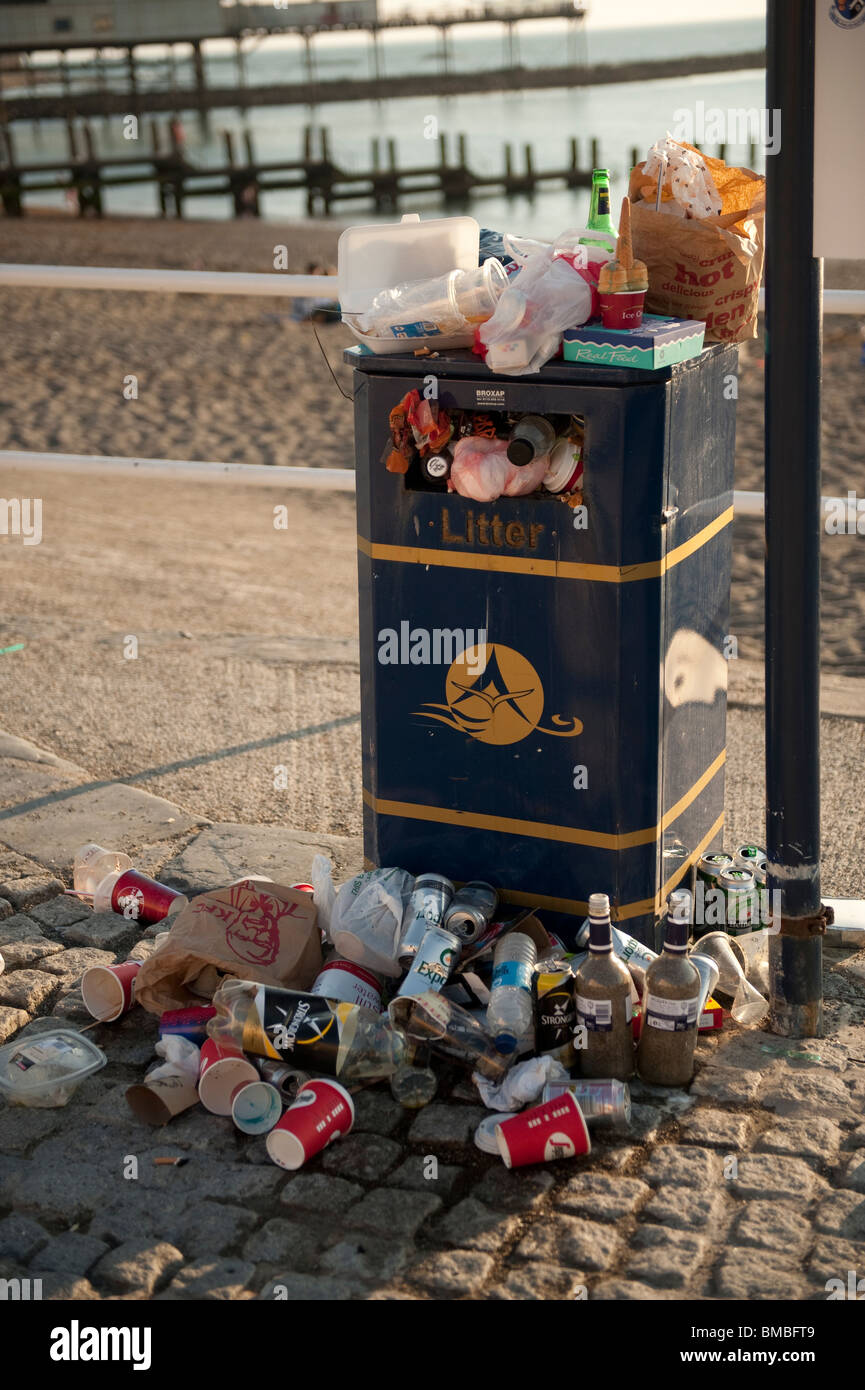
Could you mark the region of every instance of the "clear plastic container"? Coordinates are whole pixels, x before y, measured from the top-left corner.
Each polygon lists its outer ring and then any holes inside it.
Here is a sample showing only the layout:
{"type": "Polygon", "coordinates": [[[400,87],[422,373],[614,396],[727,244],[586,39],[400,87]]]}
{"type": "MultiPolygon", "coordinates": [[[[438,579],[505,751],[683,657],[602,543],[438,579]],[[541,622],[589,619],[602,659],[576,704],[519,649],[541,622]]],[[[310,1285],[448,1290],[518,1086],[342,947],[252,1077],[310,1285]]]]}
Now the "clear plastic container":
{"type": "Polygon", "coordinates": [[[0,1090],[10,1104],[41,1108],[64,1107],[84,1079],[106,1065],[107,1058],[104,1052],[82,1034],[70,1029],[56,1029],[25,1037],[0,1049],[0,1090]]]}
{"type": "Polygon", "coordinates": [[[521,1043],[531,1034],[533,1024],[532,977],[538,951],[532,938],[518,931],[511,931],[499,941],[495,951],[492,987],[487,1014],[487,1028],[493,1036],[497,1050],[506,1054],[516,1051],[521,1043]]]}

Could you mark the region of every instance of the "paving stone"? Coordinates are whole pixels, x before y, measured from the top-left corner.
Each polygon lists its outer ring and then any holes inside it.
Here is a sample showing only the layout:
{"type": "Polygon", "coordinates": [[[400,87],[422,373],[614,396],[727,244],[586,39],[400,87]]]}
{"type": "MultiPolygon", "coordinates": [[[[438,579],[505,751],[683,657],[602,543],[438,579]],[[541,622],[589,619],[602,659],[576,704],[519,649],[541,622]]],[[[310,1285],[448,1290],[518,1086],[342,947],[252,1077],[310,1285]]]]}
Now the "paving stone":
{"type": "Polygon", "coordinates": [[[839,1185],[859,1193],[865,1193],[865,1153],[856,1152],[848,1159],[843,1167],[838,1179],[839,1185]]]}
{"type": "Polygon", "coordinates": [[[544,1267],[533,1265],[527,1268],[510,1272],[503,1284],[489,1291],[486,1297],[493,1300],[548,1301],[572,1301],[585,1293],[584,1277],[578,1272],[554,1266],[544,1267]]]}
{"type": "Polygon", "coordinates": [[[145,1239],[130,1239],[105,1255],[93,1272],[94,1280],[114,1290],[129,1293],[138,1293],[150,1298],[158,1285],[173,1276],[183,1266],[183,1254],[175,1246],[166,1242],[155,1243],[145,1239]]]}
{"type": "Polygon", "coordinates": [[[640,1149],[632,1145],[617,1145],[610,1147],[596,1145],[593,1138],[592,1156],[597,1162],[602,1163],[618,1172],[631,1164],[641,1153],[640,1149]]]}
{"type": "Polygon", "coordinates": [[[21,912],[63,893],[64,885],[60,880],[35,865],[34,872],[7,877],[7,871],[0,868],[0,893],[13,907],[17,912],[21,912]]]}
{"type": "Polygon", "coordinates": [[[48,1271],[83,1277],[108,1249],[107,1243],[79,1232],[67,1231],[53,1238],[38,1253],[32,1261],[32,1269],[39,1272],[48,1271]]]}
{"type": "MultiPolygon", "coordinates": [[[[863,1255],[861,1244],[835,1238],[821,1237],[816,1243],[808,1264],[808,1274],[810,1279],[825,1290],[825,1286],[830,1279],[840,1279],[847,1283],[848,1271],[853,1270],[858,1277],[862,1273],[863,1255]]],[[[860,1292],[865,1293],[865,1287],[860,1292]]]]}
{"type": "Polygon", "coordinates": [[[721,1181],[722,1165],[721,1157],[709,1149],[694,1147],[681,1148],[668,1144],[654,1149],[640,1175],[648,1184],[686,1188],[697,1187],[703,1189],[721,1181]]]}
{"type": "Polygon", "coordinates": [[[332,1246],[321,1256],[320,1263],[322,1270],[329,1274],[367,1282],[388,1280],[402,1270],[411,1259],[417,1258],[413,1242],[397,1237],[383,1237],[364,1231],[345,1230],[340,1241],[332,1246]]]}
{"type": "Polygon", "coordinates": [[[68,1223],[80,1221],[92,1215],[103,1206],[122,1180],[119,1175],[110,1181],[103,1166],[80,1162],[68,1162],[62,1168],[49,1170],[35,1163],[23,1162],[7,1188],[13,1198],[9,1204],[22,1211],[34,1213],[46,1220],[68,1223]]]}
{"type": "Polygon", "coordinates": [[[7,943],[1,948],[7,974],[12,971],[31,967],[44,958],[62,951],[63,947],[60,943],[50,941],[46,938],[42,937],[38,939],[23,939],[7,943]]]}
{"type": "Polygon", "coordinates": [[[53,1013],[67,1025],[72,1024],[86,1025],[93,1022],[92,1017],[84,1003],[80,988],[74,989],[70,991],[66,989],[66,981],[60,985],[63,991],[53,1004],[53,1013]]]}
{"type": "Polygon", "coordinates": [[[680,1120],[680,1137],[682,1141],[730,1152],[740,1151],[746,1148],[754,1127],[754,1120],[749,1116],[707,1108],[699,1108],[680,1120]]]}
{"type": "Polygon", "coordinates": [[[446,1200],[451,1196],[466,1170],[459,1166],[444,1164],[436,1158],[434,1170],[425,1155],[410,1155],[386,1180],[387,1185],[420,1192],[431,1190],[446,1200]]]}
{"type": "MultiPolygon", "coordinates": [[[[252,1212],[242,1207],[221,1202],[201,1200],[186,1209],[174,1230],[177,1242],[186,1254],[196,1259],[206,1256],[220,1255],[247,1236],[255,1227],[259,1218],[252,1212]]],[[[209,1184],[203,1182],[198,1190],[203,1193],[211,1194],[212,1190],[209,1184]]]]}
{"type": "Polygon", "coordinates": [[[67,989],[78,982],[85,970],[97,965],[107,966],[115,963],[117,957],[113,952],[82,947],[63,951],[42,963],[41,969],[49,974],[62,977],[67,989]]]}
{"type": "Polygon", "coordinates": [[[350,1282],[333,1278],[287,1272],[277,1276],[266,1285],[258,1296],[259,1300],[292,1301],[316,1301],[339,1302],[350,1300],[357,1290],[350,1282]]]}
{"type": "Polygon", "coordinates": [[[714,1279],[718,1295],[724,1299],[755,1301],[778,1301],[803,1298],[807,1290],[806,1280],[799,1272],[796,1260],[760,1249],[727,1246],[715,1271],[714,1279]]]}
{"type": "Polygon", "coordinates": [[[441,1146],[460,1145],[470,1143],[478,1124],[488,1112],[483,1107],[445,1104],[431,1104],[421,1110],[411,1127],[408,1136],[409,1143],[427,1144],[434,1154],[441,1146]]]}
{"type": "Polygon", "coordinates": [[[334,879],[339,884],[363,868],[362,837],[349,837],[297,831],[280,825],[254,825],[231,823],[218,823],[201,830],[181,852],[164,864],[160,877],[176,888],[202,890],[219,888],[255,866],[256,872],[272,876],[276,882],[287,883],[308,880],[312,859],[317,854],[327,855],[334,862],[334,879]]]}
{"type": "Polygon", "coordinates": [[[470,1197],[463,1200],[454,1207],[440,1224],[436,1233],[438,1239],[449,1245],[493,1253],[514,1236],[519,1228],[519,1218],[515,1216],[505,1216],[470,1197]]]}
{"type": "Polygon", "coordinates": [[[619,1252],[619,1241],[615,1228],[576,1218],[561,1216],[551,1220],[543,1220],[533,1225],[518,1246],[516,1252],[521,1258],[553,1263],[570,1268],[591,1271],[601,1271],[607,1269],[619,1252]]]}
{"type": "Polygon", "coordinates": [[[812,1239],[811,1225],[800,1214],[800,1209],[784,1202],[766,1201],[749,1201],[740,1212],[735,1225],[731,1242],[737,1245],[791,1253],[803,1253],[812,1239]]]}
{"type": "Polygon", "coordinates": [[[375,1135],[351,1133],[346,1138],[328,1146],[322,1158],[322,1165],[326,1172],[370,1182],[380,1182],[402,1156],[403,1150],[399,1144],[389,1139],[375,1135]]]}
{"type": "Polygon", "coordinates": [[[397,1236],[414,1236],[421,1226],[443,1206],[442,1198],[432,1192],[422,1193],[405,1192],[398,1189],[379,1189],[367,1194],[349,1213],[352,1226],[369,1229],[384,1235],[392,1232],[397,1236]]]}
{"type": "Polygon", "coordinates": [[[792,1199],[805,1204],[824,1184],[802,1160],[773,1154],[745,1155],[737,1159],[738,1175],[731,1180],[731,1187],[742,1197],[749,1199],[792,1199]]]}
{"type": "Polygon", "coordinates": [[[845,1141],[844,1147],[855,1149],[865,1148],[865,1123],[856,1127],[847,1137],[845,1141]]]}
{"type": "Polygon", "coordinates": [[[616,1177],[601,1173],[584,1173],[573,1178],[553,1194],[553,1203],[557,1210],[563,1210],[595,1220],[613,1222],[634,1210],[646,1197],[651,1195],[651,1189],[644,1183],[636,1178],[616,1177]]]}
{"type": "Polygon", "coordinates": [[[0,949],[5,950],[7,944],[18,940],[47,940],[38,924],[28,915],[18,913],[0,922],[0,949]]]}
{"type": "Polygon", "coordinates": [[[522,1169],[516,1173],[499,1164],[489,1169],[483,1178],[472,1190],[472,1196],[489,1206],[509,1212],[527,1212],[539,1203],[554,1185],[554,1177],[550,1172],[522,1169]]]}
{"type": "Polygon", "coordinates": [[[135,1238],[147,1238],[156,1243],[161,1240],[173,1242],[178,1239],[177,1232],[187,1213],[187,1205],[183,1197],[172,1197],[164,1192],[138,1191],[136,1182],[128,1182],[123,1196],[105,1202],[94,1215],[89,1226],[89,1234],[115,1245],[124,1244],[134,1232],[135,1238]]]}
{"type": "Polygon", "coordinates": [[[332,1177],[319,1173],[298,1173],[281,1189],[280,1200],[283,1205],[300,1210],[316,1212],[328,1216],[342,1213],[355,1201],[363,1197],[364,1189],[358,1185],[337,1177],[332,1177]]]}
{"type": "Polygon", "coordinates": [[[123,943],[132,946],[132,939],[137,933],[139,929],[136,923],[128,921],[118,914],[111,912],[91,913],[86,917],[63,928],[62,933],[64,942],[78,943],[82,946],[117,953],[123,943]]]}
{"type": "Polygon", "coordinates": [[[27,1022],[30,1016],[26,1011],[18,1007],[2,1005],[0,1009],[0,1045],[12,1039],[15,1035],[27,1022]]]}
{"type": "Polygon", "coordinates": [[[705,1096],[722,1103],[743,1103],[756,1098],[764,1077],[760,1071],[738,1071],[728,1068],[712,1065],[704,1068],[691,1086],[691,1094],[698,1096],[705,1096]]]}
{"type": "Polygon", "coordinates": [[[173,1299],[186,1300],[210,1299],[231,1300],[238,1298],[253,1278],[256,1270],[251,1263],[234,1258],[217,1261],[205,1259],[180,1270],[164,1293],[156,1296],[161,1300],[173,1299]]]}
{"type": "Polygon", "coordinates": [[[641,1225],[632,1238],[631,1247],[634,1252],[627,1262],[627,1275],[632,1279],[656,1288],[675,1289],[683,1287],[699,1265],[707,1249],[706,1237],[684,1231],[669,1229],[653,1225],[641,1225]]]}
{"type": "Polygon", "coordinates": [[[11,915],[14,911],[12,904],[6,898],[0,898],[0,920],[1,920],[11,915]]]}
{"type": "Polygon", "coordinates": [[[831,1162],[839,1149],[841,1133],[837,1125],[829,1120],[812,1116],[805,1120],[785,1119],[760,1135],[754,1146],[755,1152],[781,1154],[817,1162],[831,1162]]]}
{"type": "Polygon", "coordinates": [[[32,907],[29,911],[31,916],[41,926],[50,930],[62,932],[65,928],[76,922],[84,920],[94,915],[92,909],[88,904],[67,896],[61,895],[32,907]]]}
{"type": "Polygon", "coordinates": [[[724,1192],[719,1190],[699,1191],[693,1188],[681,1192],[674,1188],[662,1187],[642,1209],[640,1213],[641,1220],[655,1221],[666,1227],[678,1230],[691,1230],[701,1232],[711,1229],[717,1235],[723,1216],[729,1205],[724,1192]]]}
{"type": "Polygon", "coordinates": [[[663,1123],[667,1117],[660,1107],[651,1105],[632,1105],[631,1114],[631,1123],[628,1128],[629,1136],[641,1143],[650,1144],[654,1142],[657,1137],[663,1123]]]}
{"type": "Polygon", "coordinates": [[[849,1191],[830,1193],[819,1205],[813,1220],[815,1229],[821,1233],[853,1240],[865,1240],[865,1200],[857,1194],[849,1191]]]}
{"type": "Polygon", "coordinates": [[[31,1014],[49,1001],[59,991],[59,980],[41,970],[31,969],[20,969],[9,975],[0,975],[0,1003],[31,1014]]]}
{"type": "Polygon", "coordinates": [[[436,1254],[427,1258],[411,1270],[411,1280],[420,1286],[449,1299],[458,1299],[477,1293],[494,1268],[494,1257],[479,1252],[458,1250],[436,1254]]]}
{"type": "Polygon", "coordinates": [[[41,1297],[43,1301],[79,1302],[100,1300],[101,1296],[87,1278],[61,1273],[46,1273],[35,1277],[41,1279],[42,1288],[41,1297]]]}
{"type": "Polygon", "coordinates": [[[278,1265],[282,1268],[302,1273],[314,1270],[323,1251],[325,1243],[320,1232],[310,1226],[306,1227],[296,1222],[274,1217],[266,1222],[248,1238],[243,1248],[243,1258],[255,1264],[264,1263],[278,1265]]]}
{"type": "Polygon", "coordinates": [[[28,1263],[40,1248],[50,1240],[49,1233],[35,1221],[24,1215],[12,1213],[0,1221],[0,1259],[11,1259],[23,1265],[28,1263]]]}
{"type": "Polygon", "coordinates": [[[353,1128],[355,1132],[370,1132],[385,1136],[390,1135],[399,1125],[408,1112],[388,1094],[372,1091],[363,1091],[354,1097],[355,1109],[355,1122],[353,1128]]]}
{"type": "Polygon", "coordinates": [[[764,1107],[786,1117],[796,1118],[813,1113],[822,1118],[859,1117],[855,1104],[842,1079],[821,1068],[809,1073],[795,1072],[788,1069],[774,1079],[761,1096],[761,1102],[764,1107]]]}
{"type": "Polygon", "coordinates": [[[673,1292],[664,1288],[653,1288],[646,1284],[621,1278],[600,1281],[593,1288],[590,1295],[590,1301],[630,1301],[669,1300],[678,1296],[673,1292]]]}

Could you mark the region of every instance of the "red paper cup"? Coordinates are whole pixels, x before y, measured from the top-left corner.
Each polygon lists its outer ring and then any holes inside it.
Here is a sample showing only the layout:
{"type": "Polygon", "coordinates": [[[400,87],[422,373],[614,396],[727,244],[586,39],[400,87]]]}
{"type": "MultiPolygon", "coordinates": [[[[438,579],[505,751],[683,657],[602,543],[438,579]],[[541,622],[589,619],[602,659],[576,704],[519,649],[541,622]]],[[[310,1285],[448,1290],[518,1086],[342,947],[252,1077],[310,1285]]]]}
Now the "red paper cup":
{"type": "Polygon", "coordinates": [[[611,293],[599,293],[602,325],[609,328],[630,329],[641,327],[646,291],[611,293]]]}
{"type": "Polygon", "coordinates": [[[122,964],[109,967],[103,966],[94,966],[85,971],[81,981],[81,991],[84,1004],[91,1016],[101,1022],[112,1022],[119,1018],[131,1008],[133,1001],[133,987],[135,978],[141,967],[141,962],[131,960],[122,964]]]}
{"type": "Polygon", "coordinates": [[[267,1136],[266,1145],[269,1156],[277,1165],[292,1170],[297,1169],[331,1142],[348,1134],[354,1124],[354,1106],[351,1096],[341,1085],[328,1079],[317,1079],[307,1083],[294,1102],[267,1136]]]}
{"type": "Polygon", "coordinates": [[[506,1166],[510,1168],[589,1154],[591,1146],[588,1128],[581,1109],[573,1094],[569,1092],[551,1101],[535,1106],[496,1126],[496,1135],[499,1151],[506,1166]]]}
{"type": "Polygon", "coordinates": [[[232,1113],[232,1101],[234,1093],[241,1084],[259,1080],[258,1071],[241,1051],[221,1045],[209,1038],[201,1048],[198,1094],[202,1104],[211,1113],[228,1116],[232,1113]]]}
{"type": "Polygon", "coordinates": [[[262,1080],[242,1083],[236,1088],[232,1096],[231,1114],[235,1125],[242,1133],[258,1135],[269,1132],[279,1120],[283,1111],[283,1103],[281,1095],[276,1087],[262,1080]]]}
{"type": "Polygon", "coordinates": [[[120,875],[111,891],[111,909],[129,920],[145,924],[153,924],[182,909],[189,902],[185,895],[133,869],[129,869],[120,875]]]}

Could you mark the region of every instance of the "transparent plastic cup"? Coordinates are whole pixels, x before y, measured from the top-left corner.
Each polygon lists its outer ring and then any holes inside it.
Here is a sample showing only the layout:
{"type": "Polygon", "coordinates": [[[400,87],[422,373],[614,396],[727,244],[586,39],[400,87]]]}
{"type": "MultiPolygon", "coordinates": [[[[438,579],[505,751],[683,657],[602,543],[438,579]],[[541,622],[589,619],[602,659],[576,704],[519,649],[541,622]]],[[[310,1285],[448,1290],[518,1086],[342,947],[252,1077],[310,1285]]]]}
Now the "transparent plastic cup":
{"type": "Polygon", "coordinates": [[[471,270],[457,270],[451,273],[448,286],[449,294],[455,313],[468,323],[477,325],[487,321],[493,314],[508,282],[508,276],[502,264],[494,258],[489,258],[483,265],[471,270]]]}
{"type": "Polygon", "coordinates": [[[132,859],[124,852],[109,850],[95,843],[90,843],[81,847],[75,854],[73,868],[73,886],[79,892],[94,893],[102,881],[109,875],[114,873],[119,874],[132,867],[132,859]]]}

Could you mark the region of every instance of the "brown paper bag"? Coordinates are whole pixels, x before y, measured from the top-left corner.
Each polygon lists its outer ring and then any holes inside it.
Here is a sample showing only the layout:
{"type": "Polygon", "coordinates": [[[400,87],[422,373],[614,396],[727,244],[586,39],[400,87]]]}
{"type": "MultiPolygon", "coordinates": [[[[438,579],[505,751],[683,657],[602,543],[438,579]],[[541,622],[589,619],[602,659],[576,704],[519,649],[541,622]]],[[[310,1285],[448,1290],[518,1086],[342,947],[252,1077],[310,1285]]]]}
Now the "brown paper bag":
{"type": "Polygon", "coordinates": [[[320,932],[316,924],[316,911],[311,894],[268,882],[246,879],[235,885],[194,898],[175,918],[167,938],[136,975],[135,1001],[154,1014],[201,1003],[201,995],[189,988],[203,972],[218,984],[224,975],[292,989],[306,990],[322,967],[320,932]]]}
{"type": "MultiPolygon", "coordinates": [[[[706,156],[705,161],[722,201],[722,213],[701,218],[679,216],[671,212],[655,211],[655,183],[646,181],[641,164],[632,170],[630,179],[631,221],[634,255],[646,263],[649,280],[645,311],[668,316],[706,321],[706,341],[744,341],[757,336],[758,297],[763,269],[764,243],[765,180],[749,169],[728,168],[723,162],[706,156]]],[[[663,202],[670,202],[669,188],[663,188],[663,202]]]]}

